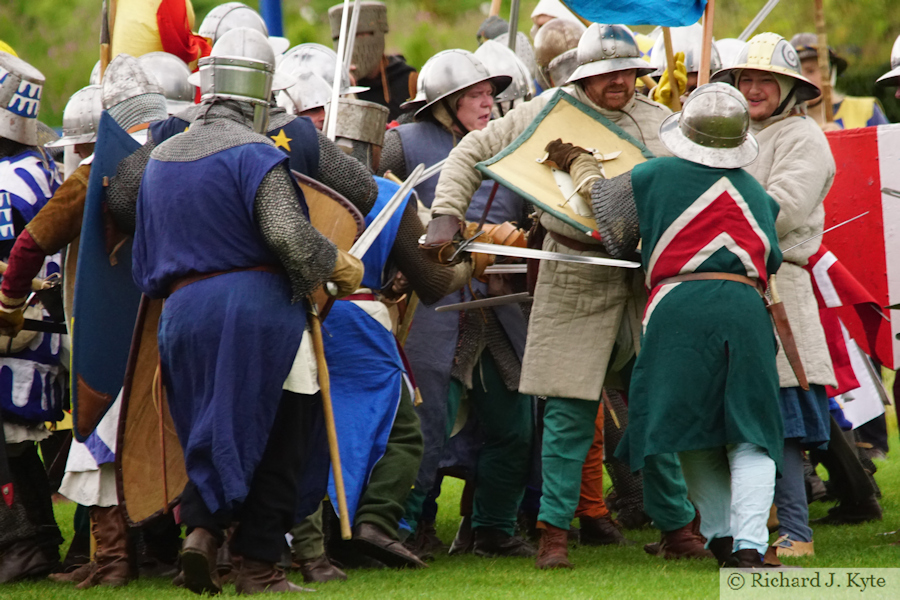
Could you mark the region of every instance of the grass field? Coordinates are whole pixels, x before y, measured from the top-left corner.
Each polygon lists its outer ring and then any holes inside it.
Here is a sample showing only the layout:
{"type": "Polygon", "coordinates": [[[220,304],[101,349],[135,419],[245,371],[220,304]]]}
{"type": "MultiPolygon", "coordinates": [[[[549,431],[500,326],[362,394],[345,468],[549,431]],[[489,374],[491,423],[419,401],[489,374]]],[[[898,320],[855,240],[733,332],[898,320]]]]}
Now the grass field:
{"type": "MultiPolygon", "coordinates": [[[[573,548],[569,554],[576,566],[575,570],[542,572],[534,568],[532,559],[483,559],[472,556],[437,558],[426,571],[350,571],[348,581],[315,585],[317,598],[385,599],[389,598],[466,599],[528,598],[554,600],[598,598],[632,599],[636,598],[681,599],[718,598],[718,572],[712,561],[666,561],[644,554],[641,545],[659,538],[654,529],[627,532],[638,544],[629,547],[573,548]]],[[[898,441],[896,420],[891,409],[889,421],[891,443],[894,449],[887,461],[879,461],[876,477],[883,492],[884,521],[855,526],[815,526],[816,557],[796,560],[792,563],[810,567],[900,567],[900,547],[889,544],[900,539],[900,534],[880,535],[900,528],[900,445],[898,441]]],[[[47,582],[13,584],[0,587],[0,599],[124,599],[193,598],[195,594],[174,588],[165,579],[142,579],[122,589],[95,589],[80,593],[69,586],[47,582]]],[[[462,488],[460,480],[446,478],[437,525],[439,536],[448,544],[454,536],[458,520],[456,507],[462,488]]],[[[56,507],[57,519],[69,543],[74,504],[61,504],[56,507]]],[[[816,503],[811,508],[811,518],[824,516],[830,504],[816,503]]],[[[223,596],[234,595],[234,586],[226,586],[223,596]]],[[[300,576],[293,573],[290,579],[302,584],[300,576]]]]}

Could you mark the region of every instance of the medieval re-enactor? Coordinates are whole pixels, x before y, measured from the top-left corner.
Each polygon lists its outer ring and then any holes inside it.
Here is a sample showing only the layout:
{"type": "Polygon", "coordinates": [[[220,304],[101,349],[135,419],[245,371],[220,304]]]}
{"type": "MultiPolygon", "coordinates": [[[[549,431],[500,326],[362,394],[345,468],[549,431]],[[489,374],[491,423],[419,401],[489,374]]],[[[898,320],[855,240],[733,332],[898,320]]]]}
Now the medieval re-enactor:
{"type": "MultiPolygon", "coordinates": [[[[477,451],[472,535],[464,536],[475,545],[470,549],[481,556],[531,556],[535,549],[514,535],[517,514],[530,470],[533,429],[532,401],[517,391],[526,323],[519,304],[464,312],[435,312],[435,307],[421,306],[417,309],[405,347],[424,401],[419,410],[425,442],[425,452],[415,485],[409,497],[404,518],[415,530],[421,517],[424,500],[435,482],[438,467],[463,397],[467,395],[484,435],[484,444],[477,451]]],[[[380,169],[405,177],[420,163],[430,166],[446,158],[460,138],[489,125],[495,96],[511,83],[511,76],[493,76],[473,53],[455,49],[438,53],[423,67],[422,94],[417,101],[416,122],[397,127],[386,134],[380,169]]],[[[486,223],[525,222],[525,201],[507,190],[499,189],[486,217],[486,223]]],[[[466,216],[476,222],[482,217],[492,186],[488,182],[466,197],[473,198],[466,216]]],[[[415,188],[424,206],[430,206],[434,196],[436,177],[419,183],[415,188]]],[[[454,303],[473,298],[471,290],[465,288],[442,298],[437,305],[454,303]]],[[[487,285],[473,278],[470,288],[483,297],[487,292],[487,285]]]]}
{"type": "MultiPolygon", "coordinates": [[[[544,529],[537,565],[542,568],[568,566],[567,532],[578,502],[581,468],[594,436],[594,424],[604,379],[615,339],[632,293],[632,275],[622,269],[544,261],[537,282],[519,388],[521,392],[547,396],[542,455],[543,493],[539,518],[544,529]]],[[[634,93],[635,77],[650,70],[642,60],[631,32],[622,26],[593,24],[584,34],[578,48],[580,66],[563,90],[606,117],[658,155],[669,154],[658,138],[658,126],[671,111],[634,93]],[[614,53],[603,50],[614,46],[614,53]]],[[[471,197],[482,181],[474,165],[499,153],[531,124],[550,98],[546,94],[512,110],[508,115],[465,137],[448,157],[437,186],[427,244],[446,242],[446,233],[439,235],[441,224],[463,219],[471,197]]],[[[645,470],[645,505],[649,514],[653,503],[663,506],[667,522],[654,518],[662,530],[677,533],[688,553],[703,550],[699,537],[691,531],[695,510],[687,501],[676,465],[648,464],[645,470]],[[658,483],[656,498],[646,499],[651,473],[658,483]],[[670,497],[682,499],[677,507],[668,506],[670,497]]],[[[543,250],[596,256],[604,251],[602,245],[547,213],[541,213],[539,222],[549,232],[544,241],[543,250]]]]}
{"type": "Polygon", "coordinates": [[[895,97],[900,101],[900,36],[898,36],[893,45],[890,58],[891,70],[880,77],[876,82],[877,85],[887,87],[896,87],[895,97]]]}
{"type": "Polygon", "coordinates": [[[242,557],[236,583],[238,593],[298,590],[276,565],[295,512],[302,445],[296,443],[295,432],[302,427],[302,401],[295,395],[281,390],[298,350],[305,323],[304,296],[327,279],[336,283],[341,296],[354,292],[363,277],[359,261],[338,250],[309,225],[301,196],[285,165],[287,157],[264,135],[275,56],[261,33],[239,28],[222,36],[202,66],[212,81],[203,108],[188,132],[169,139],[154,150],[145,171],[138,201],[133,266],[135,282],[149,297],[168,297],[160,320],[159,343],[163,377],[190,479],[182,497],[181,516],[189,531],[182,553],[185,586],[198,593],[221,591],[216,570],[216,549],[224,540],[223,529],[238,521],[231,543],[233,552],[242,557]],[[237,52],[258,69],[242,71],[264,92],[257,97],[217,91],[215,73],[229,69],[227,57],[237,52]],[[257,117],[248,121],[245,111],[257,117]]]}
{"type": "Polygon", "coordinates": [[[655,159],[636,166],[632,171],[609,180],[602,179],[596,160],[583,149],[556,141],[549,146],[550,158],[571,172],[575,181],[584,181],[583,194],[591,199],[599,230],[611,255],[624,258],[635,250],[639,241],[650,296],[643,320],[642,350],[636,361],[630,387],[629,424],[618,453],[629,460],[634,471],[641,468],[647,455],[678,451],[691,497],[702,515],[701,530],[721,564],[737,567],[761,567],[768,540],[766,523],[774,492],[776,468],[782,457],[782,424],[778,407],[778,374],[775,361],[776,343],[762,296],[768,277],[782,263],[774,225],[778,206],[742,167],[755,160],[759,148],[749,131],[747,103],[737,90],[720,83],[699,87],[686,103],[682,112],[667,119],[660,128],[660,139],[677,157],[655,159]]]}
{"type": "MultiPolygon", "coordinates": [[[[357,84],[369,89],[356,94],[358,99],[380,104],[389,108],[389,120],[395,120],[405,112],[401,105],[414,96],[416,91],[417,73],[414,68],[407,64],[403,55],[385,55],[385,35],[388,31],[387,8],[386,3],[370,0],[362,1],[351,63],[348,67],[357,84]]],[[[329,8],[329,19],[335,48],[337,49],[343,9],[343,4],[329,8]]],[[[351,15],[348,15],[347,22],[351,21],[351,15]]]]}
{"type": "MultiPolygon", "coordinates": [[[[822,233],[824,225],[824,199],[834,179],[835,165],[827,140],[814,119],[805,115],[805,102],[820,95],[819,89],[800,74],[800,61],[793,47],[776,33],[763,33],[753,37],[734,66],[716,73],[715,79],[733,84],[746,98],[750,107],[751,130],[760,144],[759,158],[746,169],[781,207],[776,223],[780,247],[786,249],[822,233]]],[[[830,437],[830,414],[825,386],[836,383],[809,272],[802,267],[819,248],[820,239],[814,239],[784,253],[783,262],[775,278],[777,290],[784,305],[810,386],[809,392],[802,389],[784,353],[779,353],[778,362],[781,390],[781,408],[784,421],[784,449],[783,476],[776,482],[775,503],[778,510],[780,542],[795,555],[812,554],[812,531],[809,525],[803,466],[803,449],[826,445],[830,437]]]]}
{"type": "MultiPolygon", "coordinates": [[[[61,339],[59,334],[31,332],[20,333],[27,309],[29,318],[41,320],[46,313],[42,307],[28,308],[30,278],[22,295],[0,295],[0,397],[0,499],[0,583],[45,575],[59,564],[59,546],[63,541],[54,517],[50,496],[50,486],[36,443],[50,436],[43,422],[61,420],[64,386],[60,364],[61,339]]],[[[12,54],[0,50],[0,97],[6,99],[0,107],[0,207],[4,216],[0,226],[0,256],[7,258],[16,238],[59,188],[61,181],[55,162],[38,146],[38,113],[45,78],[36,68],[12,54]]],[[[40,259],[38,269],[43,277],[60,272],[60,255],[40,259]]]]}

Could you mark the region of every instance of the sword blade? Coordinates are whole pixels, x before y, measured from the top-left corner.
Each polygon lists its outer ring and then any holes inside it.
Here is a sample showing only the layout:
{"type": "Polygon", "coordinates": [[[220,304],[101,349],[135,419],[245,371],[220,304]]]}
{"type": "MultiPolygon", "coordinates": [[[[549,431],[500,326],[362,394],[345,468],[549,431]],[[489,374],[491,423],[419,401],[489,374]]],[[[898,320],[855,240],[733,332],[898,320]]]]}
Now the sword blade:
{"type": "Polygon", "coordinates": [[[783,254],[806,243],[824,235],[825,234],[869,214],[869,210],[860,214],[843,222],[829,228],[809,238],[782,251],[783,254]]]}
{"type": "Polygon", "coordinates": [[[423,164],[419,164],[381,211],[371,222],[350,249],[348,253],[360,259],[368,250],[394,214],[404,203],[408,194],[416,184],[425,169],[423,164]]]}
{"type": "Polygon", "coordinates": [[[741,41],[746,42],[752,35],[761,23],[778,4],[780,0],[769,0],[760,11],[737,38],[741,41]]]}
{"type": "Polygon", "coordinates": [[[522,274],[527,273],[527,264],[496,264],[487,267],[484,272],[486,274],[522,274]]]}
{"type": "Polygon", "coordinates": [[[470,252],[543,260],[550,260],[602,266],[629,268],[640,268],[640,263],[631,261],[607,258],[576,255],[525,248],[475,242],[468,245],[466,249],[470,252]]]}
{"type": "Polygon", "coordinates": [[[462,311],[484,308],[489,307],[500,306],[518,303],[529,303],[533,301],[533,297],[526,292],[518,293],[501,296],[475,300],[466,302],[450,304],[438,307],[434,311],[439,312],[462,311]]]}

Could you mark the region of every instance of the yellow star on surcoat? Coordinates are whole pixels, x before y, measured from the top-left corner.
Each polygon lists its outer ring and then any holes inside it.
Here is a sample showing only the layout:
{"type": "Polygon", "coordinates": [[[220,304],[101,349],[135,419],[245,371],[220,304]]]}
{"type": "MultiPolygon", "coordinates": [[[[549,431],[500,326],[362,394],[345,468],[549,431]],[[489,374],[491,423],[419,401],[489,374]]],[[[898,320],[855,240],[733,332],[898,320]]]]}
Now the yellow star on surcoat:
{"type": "Polygon", "coordinates": [[[283,129],[281,129],[278,134],[274,136],[270,136],[275,143],[276,147],[284,148],[288,152],[292,151],[288,143],[293,139],[287,137],[283,129]]]}

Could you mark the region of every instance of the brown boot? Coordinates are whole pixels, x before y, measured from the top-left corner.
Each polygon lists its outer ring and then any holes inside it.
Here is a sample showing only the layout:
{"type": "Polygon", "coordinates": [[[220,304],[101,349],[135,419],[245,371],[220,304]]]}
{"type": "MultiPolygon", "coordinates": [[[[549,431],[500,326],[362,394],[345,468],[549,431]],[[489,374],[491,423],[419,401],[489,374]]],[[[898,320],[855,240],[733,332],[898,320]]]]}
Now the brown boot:
{"type": "Polygon", "coordinates": [[[304,581],[308,583],[312,582],[316,582],[320,583],[335,580],[346,580],[347,576],[344,572],[332,563],[324,553],[320,556],[312,559],[302,559],[295,561],[296,568],[303,576],[304,581]]]}
{"type": "Polygon", "coordinates": [[[542,530],[536,562],[536,567],[540,569],[572,568],[572,564],[568,561],[568,530],[555,527],[551,525],[539,522],[539,526],[542,530]]]}
{"type": "Polygon", "coordinates": [[[235,580],[235,589],[238,594],[273,593],[286,592],[310,592],[314,590],[298,586],[287,580],[284,570],[274,563],[258,561],[243,557],[240,563],[239,571],[235,580]]]}
{"type": "Polygon", "coordinates": [[[694,521],[676,530],[663,533],[659,554],[667,559],[694,558],[714,558],[713,554],[705,548],[705,539],[696,531],[694,521]]]}
{"type": "Polygon", "coordinates": [[[216,538],[207,530],[200,528],[196,528],[184,539],[181,556],[184,586],[197,594],[217,594],[221,592],[221,584],[217,568],[217,556],[218,544],[216,538]]]}
{"type": "Polygon", "coordinates": [[[605,545],[618,545],[623,546],[635,544],[623,535],[615,520],[608,516],[598,518],[582,517],[579,518],[580,528],[580,545],[600,546],[605,545]]]}
{"type": "Polygon", "coordinates": [[[55,573],[48,576],[48,580],[58,583],[71,583],[78,584],[92,576],[97,567],[96,562],[89,562],[68,573],[55,573]]]}
{"type": "Polygon", "coordinates": [[[128,527],[125,521],[123,509],[119,506],[105,507],[94,506],[90,508],[91,532],[97,544],[94,560],[96,567],[91,574],[77,585],[76,589],[84,590],[95,586],[114,587],[123,587],[136,577],[132,562],[133,557],[129,547],[128,527]]]}

